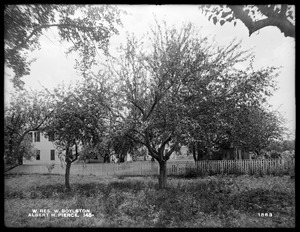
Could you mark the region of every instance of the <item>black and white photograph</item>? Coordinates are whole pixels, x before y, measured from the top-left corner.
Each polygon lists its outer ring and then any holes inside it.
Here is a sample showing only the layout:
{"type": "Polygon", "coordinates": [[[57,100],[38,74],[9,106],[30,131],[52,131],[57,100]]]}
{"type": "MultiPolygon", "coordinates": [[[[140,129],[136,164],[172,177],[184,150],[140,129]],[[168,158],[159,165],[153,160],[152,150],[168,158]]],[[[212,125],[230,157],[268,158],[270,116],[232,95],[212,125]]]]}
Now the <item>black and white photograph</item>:
{"type": "Polygon", "coordinates": [[[4,177],[4,228],[231,228],[296,228],[295,197],[295,19],[295,5],[283,4],[264,5],[178,4],[49,4],[3,4],[4,32],[4,109],[3,157],[4,177]]]}

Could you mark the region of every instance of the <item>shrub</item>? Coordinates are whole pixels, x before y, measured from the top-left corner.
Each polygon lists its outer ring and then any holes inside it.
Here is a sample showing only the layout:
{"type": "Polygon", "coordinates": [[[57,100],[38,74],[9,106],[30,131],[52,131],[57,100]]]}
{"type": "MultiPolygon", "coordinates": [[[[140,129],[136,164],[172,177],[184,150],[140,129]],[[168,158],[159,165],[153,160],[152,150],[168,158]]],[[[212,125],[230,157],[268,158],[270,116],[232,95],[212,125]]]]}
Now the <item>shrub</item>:
{"type": "Polygon", "coordinates": [[[182,175],[186,178],[195,178],[201,175],[200,174],[197,170],[198,169],[192,168],[187,168],[187,169],[184,175],[182,175]]]}
{"type": "Polygon", "coordinates": [[[50,175],[55,166],[55,164],[48,164],[50,165],[46,165],[46,166],[48,170],[48,172],[50,175]]]}

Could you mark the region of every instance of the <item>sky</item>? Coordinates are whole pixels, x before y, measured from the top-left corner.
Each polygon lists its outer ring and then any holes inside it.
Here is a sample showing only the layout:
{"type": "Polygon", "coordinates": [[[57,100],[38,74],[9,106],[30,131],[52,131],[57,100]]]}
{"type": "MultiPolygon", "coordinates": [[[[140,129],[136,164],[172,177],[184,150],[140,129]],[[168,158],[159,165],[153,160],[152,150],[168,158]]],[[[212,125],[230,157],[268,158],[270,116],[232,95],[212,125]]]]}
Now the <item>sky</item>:
{"type": "MultiPolygon", "coordinates": [[[[277,78],[278,89],[270,99],[269,103],[273,105],[273,109],[279,111],[287,121],[285,125],[291,133],[291,138],[295,137],[295,38],[285,37],[276,27],[267,27],[255,33],[249,37],[247,28],[239,21],[236,26],[227,22],[223,26],[215,25],[211,22],[202,14],[197,5],[118,5],[119,8],[125,10],[128,14],[121,17],[123,25],[118,36],[114,36],[110,42],[112,50],[116,46],[125,41],[126,33],[133,33],[140,36],[146,33],[152,23],[154,23],[154,14],[157,19],[165,19],[168,25],[174,25],[179,27],[184,23],[190,22],[200,30],[203,35],[214,37],[217,43],[221,45],[226,45],[235,38],[242,41],[242,49],[251,49],[255,55],[254,68],[256,69],[268,66],[273,66],[277,67],[282,66],[280,74],[277,78]]],[[[62,83],[71,83],[82,78],[74,69],[74,61],[75,55],[66,56],[64,52],[66,47],[64,43],[61,44],[56,40],[55,29],[50,29],[41,39],[41,49],[37,51],[32,52],[31,56],[37,58],[37,61],[31,65],[31,74],[23,77],[26,89],[36,89],[41,90],[43,86],[50,89],[62,83]]],[[[5,100],[12,89],[12,85],[8,80],[11,74],[8,69],[5,76],[5,100]]]]}

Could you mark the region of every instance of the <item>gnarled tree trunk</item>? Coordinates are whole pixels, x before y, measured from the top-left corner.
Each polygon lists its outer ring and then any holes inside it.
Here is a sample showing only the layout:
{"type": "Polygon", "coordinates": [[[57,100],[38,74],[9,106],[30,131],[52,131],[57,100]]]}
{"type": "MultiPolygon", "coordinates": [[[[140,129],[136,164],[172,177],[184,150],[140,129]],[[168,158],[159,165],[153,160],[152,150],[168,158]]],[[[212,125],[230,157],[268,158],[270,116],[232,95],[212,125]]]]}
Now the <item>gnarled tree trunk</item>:
{"type": "Polygon", "coordinates": [[[66,163],[65,181],[65,186],[67,190],[70,190],[71,189],[69,180],[70,176],[71,160],[69,149],[69,147],[67,147],[66,150],[66,155],[65,159],[66,163]]]}
{"type": "Polygon", "coordinates": [[[65,180],[65,186],[67,190],[70,190],[71,189],[69,180],[70,176],[70,174],[71,162],[67,162],[66,165],[65,180]]]}
{"type": "Polygon", "coordinates": [[[159,189],[164,189],[167,185],[167,161],[160,161],[159,164],[159,174],[158,178],[159,182],[159,189]]]}
{"type": "Polygon", "coordinates": [[[18,155],[18,165],[23,165],[23,156],[22,155],[18,155]]]}
{"type": "Polygon", "coordinates": [[[65,156],[66,165],[65,182],[65,186],[68,191],[71,190],[70,183],[69,184],[70,172],[71,164],[77,160],[79,155],[78,152],[78,147],[76,143],[75,144],[75,157],[72,153],[72,151],[69,146],[66,149],[66,158],[65,156]]]}
{"type": "Polygon", "coordinates": [[[192,150],[193,156],[195,162],[202,160],[203,160],[204,156],[205,156],[205,152],[201,149],[201,147],[199,143],[195,142],[192,146],[192,150]]]}

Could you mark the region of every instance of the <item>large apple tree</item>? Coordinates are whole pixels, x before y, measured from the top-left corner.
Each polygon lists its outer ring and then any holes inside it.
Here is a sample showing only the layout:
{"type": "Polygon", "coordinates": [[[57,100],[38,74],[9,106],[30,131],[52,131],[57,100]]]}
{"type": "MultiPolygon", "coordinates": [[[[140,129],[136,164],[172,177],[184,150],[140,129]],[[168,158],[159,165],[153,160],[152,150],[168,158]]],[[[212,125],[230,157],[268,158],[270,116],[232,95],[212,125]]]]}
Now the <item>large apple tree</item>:
{"type": "MultiPolygon", "coordinates": [[[[189,101],[194,98],[192,88],[196,87],[197,97],[202,97],[202,103],[207,96],[206,92],[211,78],[217,78],[221,73],[232,69],[235,64],[246,60],[250,56],[247,52],[239,50],[240,43],[233,42],[226,47],[221,47],[209,43],[208,38],[202,36],[189,24],[180,29],[170,28],[164,23],[158,24],[148,33],[148,40],[140,41],[133,36],[129,36],[126,44],[121,46],[118,58],[113,59],[112,75],[118,78],[121,86],[120,90],[123,94],[126,101],[127,112],[124,122],[126,135],[134,141],[143,145],[147,148],[150,156],[158,161],[160,167],[159,182],[159,188],[164,189],[167,184],[167,162],[173,152],[180,148],[180,144],[187,143],[189,135],[187,126],[190,122],[191,115],[188,110],[195,107],[189,101]],[[199,95],[200,89],[204,93],[199,95]]],[[[209,103],[204,107],[209,110],[209,103]]]]}

